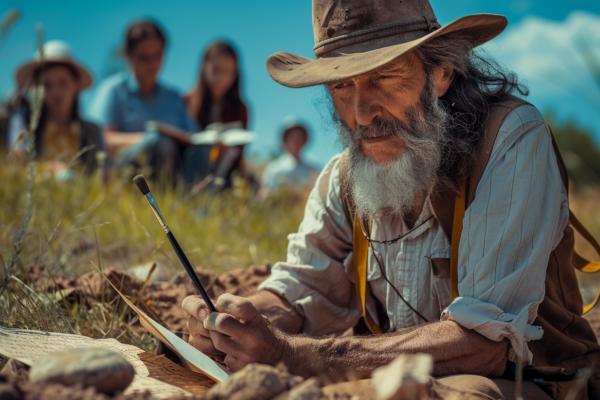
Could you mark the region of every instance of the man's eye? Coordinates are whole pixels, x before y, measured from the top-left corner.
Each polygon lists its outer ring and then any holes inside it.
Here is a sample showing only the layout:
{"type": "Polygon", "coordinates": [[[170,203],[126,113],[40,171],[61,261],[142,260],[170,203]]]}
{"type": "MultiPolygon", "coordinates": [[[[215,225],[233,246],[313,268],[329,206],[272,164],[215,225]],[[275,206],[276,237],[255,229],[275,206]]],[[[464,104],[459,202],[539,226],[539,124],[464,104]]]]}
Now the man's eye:
{"type": "Polygon", "coordinates": [[[380,79],[389,79],[393,77],[390,75],[381,75],[377,78],[380,79]]]}
{"type": "Polygon", "coordinates": [[[342,82],[340,83],[335,86],[334,85],[334,89],[341,89],[346,87],[350,85],[349,84],[348,82],[342,82]]]}

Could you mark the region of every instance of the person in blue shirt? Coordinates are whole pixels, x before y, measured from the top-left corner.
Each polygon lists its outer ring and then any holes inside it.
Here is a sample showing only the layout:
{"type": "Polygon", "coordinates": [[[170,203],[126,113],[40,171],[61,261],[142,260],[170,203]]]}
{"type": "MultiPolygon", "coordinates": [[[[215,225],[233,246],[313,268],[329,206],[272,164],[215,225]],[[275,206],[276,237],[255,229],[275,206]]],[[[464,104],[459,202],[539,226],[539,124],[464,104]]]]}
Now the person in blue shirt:
{"type": "Polygon", "coordinates": [[[89,115],[103,125],[106,144],[111,156],[119,155],[117,165],[129,164],[138,165],[149,164],[153,169],[154,177],[165,177],[170,178],[183,173],[183,169],[191,166],[183,166],[183,154],[190,142],[189,134],[198,131],[198,126],[188,115],[185,102],[178,92],[159,82],[157,78],[162,65],[166,41],[165,35],[153,21],[142,20],[132,23],[127,30],[125,42],[125,53],[130,67],[129,71],[116,74],[106,79],[98,88],[89,115]]]}
{"type": "Polygon", "coordinates": [[[302,150],[308,141],[308,132],[306,127],[301,123],[292,117],[287,117],[284,121],[284,127],[282,131],[282,142],[284,150],[283,154],[279,157],[269,162],[263,171],[262,180],[262,187],[259,197],[263,197],[267,195],[272,191],[278,190],[284,187],[300,192],[313,184],[319,172],[319,170],[309,165],[302,160],[301,155],[302,150]]]}

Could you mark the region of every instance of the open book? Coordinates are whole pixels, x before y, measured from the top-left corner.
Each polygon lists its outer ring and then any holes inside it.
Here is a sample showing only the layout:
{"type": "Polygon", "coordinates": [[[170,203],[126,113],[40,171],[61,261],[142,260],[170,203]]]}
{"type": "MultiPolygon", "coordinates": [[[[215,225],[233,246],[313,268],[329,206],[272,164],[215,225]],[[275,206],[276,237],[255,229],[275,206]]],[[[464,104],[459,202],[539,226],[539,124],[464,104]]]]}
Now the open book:
{"type": "Polygon", "coordinates": [[[203,373],[216,382],[220,382],[226,379],[232,373],[230,371],[187,343],[152,319],[127,299],[106,277],[103,273],[99,270],[102,275],[105,279],[115,290],[125,302],[129,306],[138,314],[142,326],[150,333],[179,356],[183,365],[191,371],[203,373]]]}

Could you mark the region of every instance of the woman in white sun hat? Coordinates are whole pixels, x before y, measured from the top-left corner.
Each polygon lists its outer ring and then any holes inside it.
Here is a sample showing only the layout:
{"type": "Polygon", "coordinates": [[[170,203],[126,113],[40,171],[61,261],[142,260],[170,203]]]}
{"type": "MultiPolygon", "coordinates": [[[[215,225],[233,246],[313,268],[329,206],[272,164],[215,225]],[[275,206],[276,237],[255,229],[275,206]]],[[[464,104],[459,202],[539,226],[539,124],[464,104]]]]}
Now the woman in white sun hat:
{"type": "Polygon", "coordinates": [[[34,85],[43,85],[45,90],[45,96],[38,125],[34,133],[36,141],[36,158],[41,161],[51,170],[63,170],[83,148],[90,148],[78,157],[89,172],[97,168],[97,153],[105,151],[101,130],[98,126],[81,118],[79,112],[78,98],[80,93],[91,85],[93,81],[91,73],[83,66],[74,60],[70,47],[67,43],[56,40],[43,44],[43,56],[38,50],[35,54],[33,60],[21,65],[16,72],[15,77],[19,88],[28,88],[34,85]]]}

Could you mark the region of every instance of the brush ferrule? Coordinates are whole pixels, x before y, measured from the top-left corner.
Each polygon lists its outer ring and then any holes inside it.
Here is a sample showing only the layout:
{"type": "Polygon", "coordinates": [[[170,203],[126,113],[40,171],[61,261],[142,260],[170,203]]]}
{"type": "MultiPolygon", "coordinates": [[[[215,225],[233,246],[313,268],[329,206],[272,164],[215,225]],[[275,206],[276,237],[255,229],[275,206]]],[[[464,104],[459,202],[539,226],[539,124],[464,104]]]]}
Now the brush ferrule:
{"type": "Polygon", "coordinates": [[[170,229],[167,224],[154,198],[151,192],[148,192],[145,196],[146,199],[155,216],[159,222],[165,233],[169,233],[170,229]]]}

